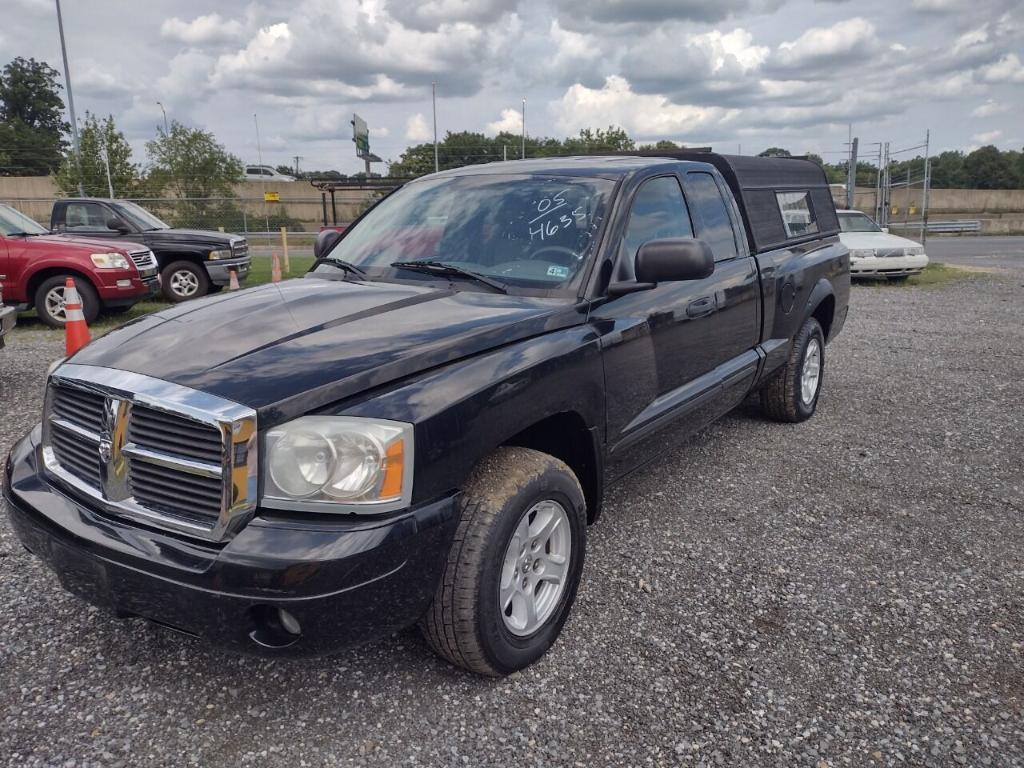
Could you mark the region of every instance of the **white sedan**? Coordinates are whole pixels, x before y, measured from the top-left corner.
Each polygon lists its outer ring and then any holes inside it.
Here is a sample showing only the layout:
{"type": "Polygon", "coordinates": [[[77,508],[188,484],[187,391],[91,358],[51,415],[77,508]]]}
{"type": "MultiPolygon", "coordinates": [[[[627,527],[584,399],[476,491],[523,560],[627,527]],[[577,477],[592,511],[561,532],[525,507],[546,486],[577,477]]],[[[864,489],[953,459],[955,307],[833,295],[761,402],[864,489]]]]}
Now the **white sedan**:
{"type": "Polygon", "coordinates": [[[929,262],[922,245],[912,240],[891,234],[881,228],[869,217],[861,212],[853,210],[839,210],[840,240],[851,252],[851,277],[883,278],[895,281],[902,280],[922,272],[929,262]]]}

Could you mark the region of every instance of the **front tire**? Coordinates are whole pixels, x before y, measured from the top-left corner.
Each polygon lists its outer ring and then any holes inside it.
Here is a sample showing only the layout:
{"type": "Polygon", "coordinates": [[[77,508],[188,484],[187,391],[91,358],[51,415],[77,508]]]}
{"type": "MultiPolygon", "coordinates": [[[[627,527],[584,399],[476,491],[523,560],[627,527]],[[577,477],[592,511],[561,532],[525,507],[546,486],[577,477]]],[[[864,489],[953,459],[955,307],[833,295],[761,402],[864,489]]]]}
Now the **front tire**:
{"type": "Polygon", "coordinates": [[[203,267],[192,262],[183,260],[171,263],[164,268],[161,273],[162,293],[169,302],[177,303],[201,297],[208,293],[210,285],[209,277],[203,267]]]}
{"type": "Polygon", "coordinates": [[[574,602],[583,566],[586,541],[586,504],[578,479],[564,462],[538,451],[517,447],[502,447],[482,461],[474,471],[463,489],[461,518],[434,601],[419,625],[431,649],[451,663],[482,675],[499,677],[521,669],[538,660],[557,639],[574,602]]]}
{"type": "Polygon", "coordinates": [[[44,280],[36,290],[34,303],[37,315],[44,324],[56,328],[63,328],[65,323],[64,292],[67,277],[72,277],[82,303],[83,314],[87,324],[91,325],[99,315],[100,303],[98,295],[92,284],[86,279],[69,275],[57,275],[44,280]]]}
{"type": "Polygon", "coordinates": [[[815,318],[808,318],[794,339],[787,363],[776,372],[762,390],[760,396],[762,409],[769,418],[777,421],[794,423],[806,420],[815,413],[823,381],[825,362],[825,340],[821,326],[815,318]]]}

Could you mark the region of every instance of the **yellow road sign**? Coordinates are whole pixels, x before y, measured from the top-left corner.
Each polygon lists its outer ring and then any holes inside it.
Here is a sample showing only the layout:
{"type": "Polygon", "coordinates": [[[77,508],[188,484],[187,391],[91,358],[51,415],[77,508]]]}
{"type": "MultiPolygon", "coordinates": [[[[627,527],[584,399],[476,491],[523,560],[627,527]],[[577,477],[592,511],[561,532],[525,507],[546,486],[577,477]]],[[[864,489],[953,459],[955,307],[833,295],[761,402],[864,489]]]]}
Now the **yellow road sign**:
{"type": "Polygon", "coordinates": [[[280,202],[280,196],[278,192],[264,192],[264,202],[280,202]]]}

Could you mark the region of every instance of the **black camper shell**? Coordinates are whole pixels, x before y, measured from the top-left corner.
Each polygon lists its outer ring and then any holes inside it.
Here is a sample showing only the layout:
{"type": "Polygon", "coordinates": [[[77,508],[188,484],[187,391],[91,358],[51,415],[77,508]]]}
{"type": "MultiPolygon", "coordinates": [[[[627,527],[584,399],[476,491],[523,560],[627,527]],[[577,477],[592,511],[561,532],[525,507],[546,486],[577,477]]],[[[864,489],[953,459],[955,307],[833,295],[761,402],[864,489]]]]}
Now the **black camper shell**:
{"type": "MultiPolygon", "coordinates": [[[[734,195],[742,214],[751,252],[757,253],[838,235],[839,224],[827,177],[822,167],[809,159],[797,157],[771,157],[724,155],[708,151],[690,151],[673,152],[644,152],[636,154],[710,163],[721,173],[734,195]],[[809,220],[798,228],[791,219],[788,227],[783,214],[785,193],[805,193],[809,220]]],[[[787,199],[799,205],[799,199],[791,194],[787,199]]]]}

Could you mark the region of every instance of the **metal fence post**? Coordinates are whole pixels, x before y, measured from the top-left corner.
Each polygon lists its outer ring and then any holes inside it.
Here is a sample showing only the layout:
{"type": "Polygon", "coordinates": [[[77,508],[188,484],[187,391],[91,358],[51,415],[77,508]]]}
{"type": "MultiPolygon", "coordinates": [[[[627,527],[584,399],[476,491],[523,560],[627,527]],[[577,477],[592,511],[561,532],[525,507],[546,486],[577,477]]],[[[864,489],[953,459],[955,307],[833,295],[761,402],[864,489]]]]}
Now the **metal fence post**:
{"type": "Polygon", "coordinates": [[[287,227],[283,226],[280,229],[282,246],[284,265],[285,272],[290,275],[290,266],[287,233],[287,227]]]}

